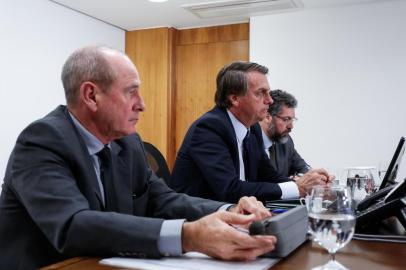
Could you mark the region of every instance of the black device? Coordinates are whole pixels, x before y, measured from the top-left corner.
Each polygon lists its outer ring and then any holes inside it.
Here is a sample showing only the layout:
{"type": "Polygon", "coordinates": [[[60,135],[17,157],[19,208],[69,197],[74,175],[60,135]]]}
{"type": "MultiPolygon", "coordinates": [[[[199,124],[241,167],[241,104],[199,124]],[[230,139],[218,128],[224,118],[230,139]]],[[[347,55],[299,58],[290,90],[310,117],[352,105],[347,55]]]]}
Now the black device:
{"type": "Polygon", "coordinates": [[[249,233],[252,235],[275,235],[278,240],[274,250],[264,255],[266,257],[285,257],[291,252],[303,243],[306,239],[308,218],[305,206],[292,204],[275,203],[277,204],[270,205],[269,209],[273,214],[272,216],[261,221],[252,222],[249,228],[249,233]]]}
{"type": "Polygon", "coordinates": [[[404,180],[395,185],[389,186],[366,198],[367,204],[361,201],[356,212],[356,230],[358,233],[363,232],[375,231],[379,226],[380,222],[387,218],[395,216],[406,230],[406,177],[404,180]],[[363,207],[359,207],[360,204],[363,207]],[[365,205],[369,205],[366,208],[365,205]]]}
{"type": "Polygon", "coordinates": [[[398,170],[404,154],[406,146],[404,137],[401,137],[392,158],[378,191],[368,196],[363,200],[358,203],[357,208],[358,211],[362,211],[368,208],[378,200],[382,198],[388,194],[392,190],[393,186],[397,182],[395,182],[398,170]]]}
{"type": "Polygon", "coordinates": [[[401,137],[394,154],[385,174],[385,175],[380,186],[379,190],[383,189],[388,186],[391,185],[395,184],[395,182],[397,174],[406,146],[405,141],[405,137],[401,137]]]}

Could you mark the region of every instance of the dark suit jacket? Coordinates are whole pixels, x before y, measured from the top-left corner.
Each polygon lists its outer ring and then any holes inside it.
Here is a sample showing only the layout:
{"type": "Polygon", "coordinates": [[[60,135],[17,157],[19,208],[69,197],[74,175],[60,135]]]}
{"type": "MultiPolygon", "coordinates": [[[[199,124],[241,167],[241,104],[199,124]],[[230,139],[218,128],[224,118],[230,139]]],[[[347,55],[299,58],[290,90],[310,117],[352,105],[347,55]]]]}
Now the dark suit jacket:
{"type": "Polygon", "coordinates": [[[157,244],[163,219],[182,218],[194,220],[218,209],[222,203],[195,198],[173,192],[161,179],[157,178],[148,166],[143,145],[138,135],[132,135],[112,142],[111,147],[119,212],[103,212],[95,171],[85,145],[73,124],[65,106],[60,106],[44,118],[29,125],[19,136],[8,163],[0,200],[0,269],[32,269],[74,256],[92,255],[99,256],[115,256],[120,255],[160,257],[157,244]]]}
{"type": "Polygon", "coordinates": [[[216,107],[205,114],[192,124],[185,137],[177,156],[169,184],[174,190],[196,196],[235,203],[243,196],[255,196],[260,200],[280,199],[281,195],[281,189],[276,183],[291,180],[278,174],[270,164],[269,160],[263,148],[262,134],[258,123],[251,127],[249,158],[250,162],[249,181],[241,181],[239,177],[239,159],[236,135],[230,119],[226,110],[216,107]]]}
{"type": "Polygon", "coordinates": [[[292,138],[288,135],[288,141],[283,144],[276,142],[276,168],[279,173],[285,176],[290,176],[294,175],[298,173],[305,173],[311,168],[298,153],[295,148],[292,138]]]}

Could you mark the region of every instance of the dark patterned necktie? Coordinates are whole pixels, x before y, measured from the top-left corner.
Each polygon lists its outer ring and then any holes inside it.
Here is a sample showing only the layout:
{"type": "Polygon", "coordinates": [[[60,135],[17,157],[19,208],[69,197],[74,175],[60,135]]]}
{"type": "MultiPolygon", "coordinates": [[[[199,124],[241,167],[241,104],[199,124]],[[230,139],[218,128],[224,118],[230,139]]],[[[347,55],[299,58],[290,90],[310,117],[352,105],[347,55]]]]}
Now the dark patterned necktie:
{"type": "Polygon", "coordinates": [[[271,162],[272,166],[277,170],[278,169],[277,162],[276,145],[276,144],[274,141],[273,144],[269,147],[268,151],[269,149],[269,155],[271,162]]]}
{"type": "Polygon", "coordinates": [[[248,181],[249,179],[250,165],[249,158],[250,146],[249,142],[250,132],[248,129],[246,135],[244,138],[242,144],[242,155],[243,159],[245,176],[245,180],[248,181]]]}
{"type": "Polygon", "coordinates": [[[105,206],[105,211],[117,211],[117,202],[116,198],[114,185],[112,165],[111,154],[109,147],[105,146],[102,150],[97,153],[97,155],[100,159],[100,178],[103,185],[104,190],[105,206]]]}

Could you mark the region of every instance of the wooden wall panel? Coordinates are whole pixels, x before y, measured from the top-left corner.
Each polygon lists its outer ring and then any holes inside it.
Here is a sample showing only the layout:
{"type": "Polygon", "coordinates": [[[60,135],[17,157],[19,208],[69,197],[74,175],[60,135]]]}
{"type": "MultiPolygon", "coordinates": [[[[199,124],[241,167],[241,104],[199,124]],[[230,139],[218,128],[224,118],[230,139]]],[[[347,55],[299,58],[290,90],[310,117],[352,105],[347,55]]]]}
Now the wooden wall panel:
{"type": "Polygon", "coordinates": [[[177,46],[176,57],[177,57],[176,78],[177,83],[176,94],[176,149],[179,149],[185,134],[192,123],[205,112],[214,107],[214,95],[216,88],[215,80],[218,72],[225,64],[238,60],[248,60],[248,40],[241,41],[221,42],[214,43],[196,44],[181,46],[177,46]]]}
{"type": "Polygon", "coordinates": [[[193,122],[205,112],[214,106],[215,81],[218,71],[226,64],[238,60],[248,61],[249,57],[249,23],[239,24],[182,30],[177,31],[176,62],[176,89],[175,93],[176,97],[176,150],[178,150],[183,140],[185,133],[193,122]]]}
{"type": "Polygon", "coordinates": [[[151,29],[131,31],[126,33],[126,52],[137,67],[140,75],[141,83],[141,93],[146,104],[146,111],[141,114],[141,119],[137,126],[137,130],[144,140],[154,144],[168,160],[169,153],[168,150],[168,133],[171,128],[172,122],[168,113],[171,109],[172,103],[167,101],[173,100],[173,80],[172,76],[174,59],[173,61],[172,52],[175,38],[174,34],[174,29],[166,28],[151,29]]]}
{"type": "Polygon", "coordinates": [[[184,45],[204,43],[208,43],[223,42],[232,41],[249,40],[249,23],[242,23],[238,24],[229,25],[208,27],[191,29],[180,30],[177,36],[177,45],[184,45]]]}
{"type": "Polygon", "coordinates": [[[181,30],[170,28],[160,28],[132,31],[126,33],[126,52],[136,65],[140,74],[141,82],[141,93],[148,109],[141,116],[141,120],[136,126],[143,139],[152,143],[160,150],[167,159],[169,167],[172,168],[176,152],[183,140],[185,133],[193,121],[214,106],[215,78],[220,68],[230,62],[238,60],[249,60],[249,23],[181,30]]]}

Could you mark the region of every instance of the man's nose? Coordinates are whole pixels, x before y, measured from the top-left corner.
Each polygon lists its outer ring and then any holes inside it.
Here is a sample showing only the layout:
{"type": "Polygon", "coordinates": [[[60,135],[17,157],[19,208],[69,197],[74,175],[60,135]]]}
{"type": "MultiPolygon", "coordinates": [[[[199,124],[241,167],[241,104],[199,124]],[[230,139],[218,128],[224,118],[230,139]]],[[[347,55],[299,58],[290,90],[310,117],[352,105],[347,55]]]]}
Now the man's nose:
{"type": "Polygon", "coordinates": [[[136,100],[133,107],[133,110],[138,111],[145,111],[146,109],[146,107],[143,99],[141,95],[139,95],[136,100]]]}
{"type": "Polygon", "coordinates": [[[268,92],[265,97],[265,101],[264,99],[266,105],[270,105],[273,104],[273,100],[269,93],[270,92],[268,92]]]}

